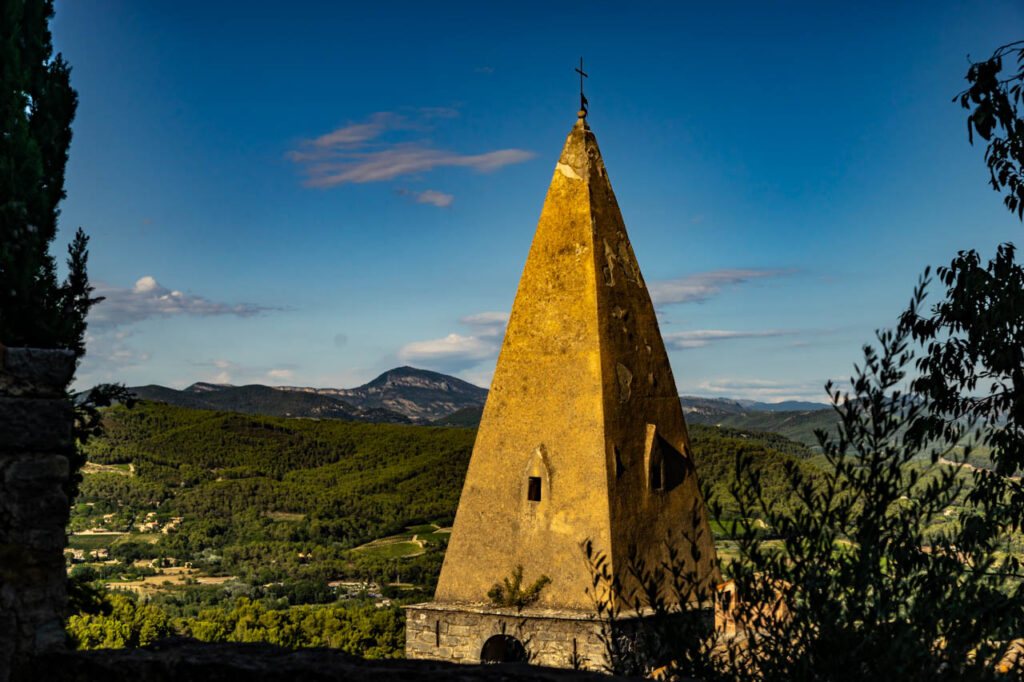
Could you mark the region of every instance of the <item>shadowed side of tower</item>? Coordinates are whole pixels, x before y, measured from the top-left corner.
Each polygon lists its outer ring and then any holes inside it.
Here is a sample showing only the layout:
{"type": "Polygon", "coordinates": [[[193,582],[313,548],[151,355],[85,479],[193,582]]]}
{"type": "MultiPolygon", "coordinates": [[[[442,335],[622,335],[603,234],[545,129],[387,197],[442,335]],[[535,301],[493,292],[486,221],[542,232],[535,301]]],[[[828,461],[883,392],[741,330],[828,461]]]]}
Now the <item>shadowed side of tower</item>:
{"type": "Polygon", "coordinates": [[[667,546],[675,549],[693,578],[705,587],[720,581],[711,534],[692,456],[692,452],[677,390],[653,305],[635,256],[593,134],[586,131],[585,140],[590,167],[589,186],[597,272],[602,273],[597,284],[598,318],[602,368],[604,435],[608,477],[610,545],[602,545],[594,538],[594,547],[608,553],[613,573],[627,589],[634,586],[628,566],[630,559],[644,559],[650,568],[667,559],[667,546]]]}

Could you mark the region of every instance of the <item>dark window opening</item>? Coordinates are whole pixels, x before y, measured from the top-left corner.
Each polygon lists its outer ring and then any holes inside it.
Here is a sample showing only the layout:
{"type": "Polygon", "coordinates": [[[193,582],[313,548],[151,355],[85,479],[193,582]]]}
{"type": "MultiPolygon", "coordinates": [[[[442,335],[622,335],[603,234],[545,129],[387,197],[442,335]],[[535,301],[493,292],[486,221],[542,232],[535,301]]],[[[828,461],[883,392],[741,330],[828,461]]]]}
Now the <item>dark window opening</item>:
{"type": "Polygon", "coordinates": [[[435,646],[440,646],[440,627],[439,620],[435,620],[435,646]]]}
{"type": "Polygon", "coordinates": [[[667,492],[673,490],[686,480],[693,468],[692,461],[659,435],[655,434],[648,456],[650,471],[650,484],[652,489],[667,492]]]}
{"type": "Polygon", "coordinates": [[[541,501],[541,477],[529,477],[528,482],[528,500],[533,501],[541,501]]]}
{"type": "Polygon", "coordinates": [[[662,490],[662,471],[660,462],[653,465],[651,471],[651,487],[655,490],[662,490]]]}

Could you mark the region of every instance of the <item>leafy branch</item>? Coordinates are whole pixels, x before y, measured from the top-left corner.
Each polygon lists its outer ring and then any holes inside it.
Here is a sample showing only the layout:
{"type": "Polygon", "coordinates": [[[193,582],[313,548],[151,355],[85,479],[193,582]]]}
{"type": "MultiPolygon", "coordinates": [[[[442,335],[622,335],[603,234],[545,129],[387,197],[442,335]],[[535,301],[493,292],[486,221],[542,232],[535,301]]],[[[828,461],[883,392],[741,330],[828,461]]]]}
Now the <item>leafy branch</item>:
{"type": "Polygon", "coordinates": [[[1008,209],[1024,221],[1024,123],[1019,112],[1024,81],[1024,41],[1016,41],[997,48],[991,57],[983,61],[971,63],[966,78],[970,85],[953,98],[954,102],[959,101],[962,107],[972,111],[967,119],[969,141],[973,144],[975,132],[988,143],[985,160],[990,172],[990,184],[996,192],[1007,191],[1004,202],[1008,209]],[[1017,73],[1000,80],[1004,57],[1011,57],[1016,52],[1017,73]]]}

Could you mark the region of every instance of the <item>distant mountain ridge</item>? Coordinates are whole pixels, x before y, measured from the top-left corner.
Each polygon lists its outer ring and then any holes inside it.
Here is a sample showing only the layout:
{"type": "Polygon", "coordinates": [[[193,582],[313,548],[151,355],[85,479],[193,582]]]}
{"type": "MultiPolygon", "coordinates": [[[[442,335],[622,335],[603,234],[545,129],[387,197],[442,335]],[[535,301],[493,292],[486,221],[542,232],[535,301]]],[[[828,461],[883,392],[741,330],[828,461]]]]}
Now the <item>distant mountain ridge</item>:
{"type": "Polygon", "coordinates": [[[140,399],[159,401],[179,407],[287,417],[338,419],[350,421],[409,424],[413,421],[405,415],[378,408],[365,409],[331,397],[309,394],[284,392],[272,387],[260,385],[233,386],[227,385],[210,388],[193,385],[181,391],[157,385],[129,388],[140,399]]]}
{"type": "Polygon", "coordinates": [[[809,411],[825,409],[831,409],[830,404],[811,401],[788,400],[775,403],[768,403],[750,400],[737,400],[738,403],[743,406],[749,411],[766,411],[771,412],[794,411],[809,411]]]}
{"type": "MultiPolygon", "coordinates": [[[[738,401],[685,397],[681,397],[685,418],[688,424],[700,424],[744,430],[749,429],[779,434],[791,440],[802,443],[814,449],[818,448],[816,429],[834,433],[839,418],[835,411],[829,406],[812,403],[814,409],[786,409],[777,403],[775,410],[763,409],[764,404],[754,404],[758,409],[747,408],[738,401]]],[[[793,401],[797,405],[805,404],[793,401]]]]}
{"type": "Polygon", "coordinates": [[[829,404],[807,401],[788,400],[775,403],[768,403],[746,399],[714,398],[681,395],[680,399],[684,412],[710,415],[715,414],[737,414],[753,412],[777,412],[810,411],[820,410],[829,408],[829,404]]]}
{"type": "MultiPolygon", "coordinates": [[[[353,388],[322,388],[295,386],[236,385],[206,382],[197,382],[181,390],[155,385],[131,388],[139,398],[159,401],[182,407],[276,416],[338,419],[354,421],[396,423],[416,423],[474,428],[478,425],[488,391],[451,375],[404,366],[389,370],[363,385],[353,388]]],[[[834,416],[827,405],[803,401],[789,401],[770,403],[741,399],[680,396],[680,401],[688,422],[761,429],[785,434],[813,446],[813,442],[808,425],[819,426],[834,423],[834,416]]]]}
{"type": "Polygon", "coordinates": [[[197,382],[181,390],[155,385],[140,386],[130,388],[139,398],[159,401],[181,407],[289,417],[327,418],[369,422],[406,423],[428,422],[464,409],[483,406],[487,394],[486,390],[457,378],[435,372],[408,367],[401,367],[387,371],[366,384],[352,389],[298,387],[293,386],[273,387],[256,384],[241,386],[203,382],[197,382]]]}
{"type": "Polygon", "coordinates": [[[303,392],[342,398],[356,406],[364,408],[383,408],[405,415],[415,420],[434,420],[466,408],[482,406],[486,399],[488,391],[458,378],[432,371],[403,366],[385,372],[366,384],[353,389],[313,388],[286,386],[276,388],[283,391],[303,392]]]}

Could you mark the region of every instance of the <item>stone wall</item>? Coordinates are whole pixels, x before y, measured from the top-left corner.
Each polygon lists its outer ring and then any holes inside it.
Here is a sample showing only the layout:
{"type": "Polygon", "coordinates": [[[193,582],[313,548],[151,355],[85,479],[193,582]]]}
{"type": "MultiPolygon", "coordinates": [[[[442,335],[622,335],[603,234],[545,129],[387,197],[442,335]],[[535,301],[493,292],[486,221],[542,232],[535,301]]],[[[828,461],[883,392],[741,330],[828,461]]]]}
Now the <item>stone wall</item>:
{"type": "Polygon", "coordinates": [[[520,613],[512,609],[485,608],[469,605],[428,603],[406,607],[406,658],[441,660],[463,663],[480,663],[484,646],[490,638],[497,636],[512,636],[526,649],[530,663],[543,666],[589,670],[603,670],[606,661],[605,648],[600,638],[602,623],[587,613],[546,609],[533,609],[520,613]]]}
{"type": "Polygon", "coordinates": [[[0,682],[7,681],[12,666],[36,655],[65,647],[66,641],[62,619],[66,599],[64,549],[69,502],[62,488],[69,476],[69,457],[73,452],[73,407],[64,392],[76,368],[72,351],[0,347],[0,682]]]}
{"type": "Polygon", "coordinates": [[[590,672],[552,669],[523,664],[487,665],[461,665],[437,661],[417,660],[365,660],[336,649],[290,649],[264,644],[246,643],[204,643],[182,640],[164,640],[150,647],[135,649],[68,651],[52,654],[34,661],[31,669],[15,673],[14,682],[183,682],[187,680],[201,680],[205,682],[279,682],[614,682],[620,678],[590,672]]]}

